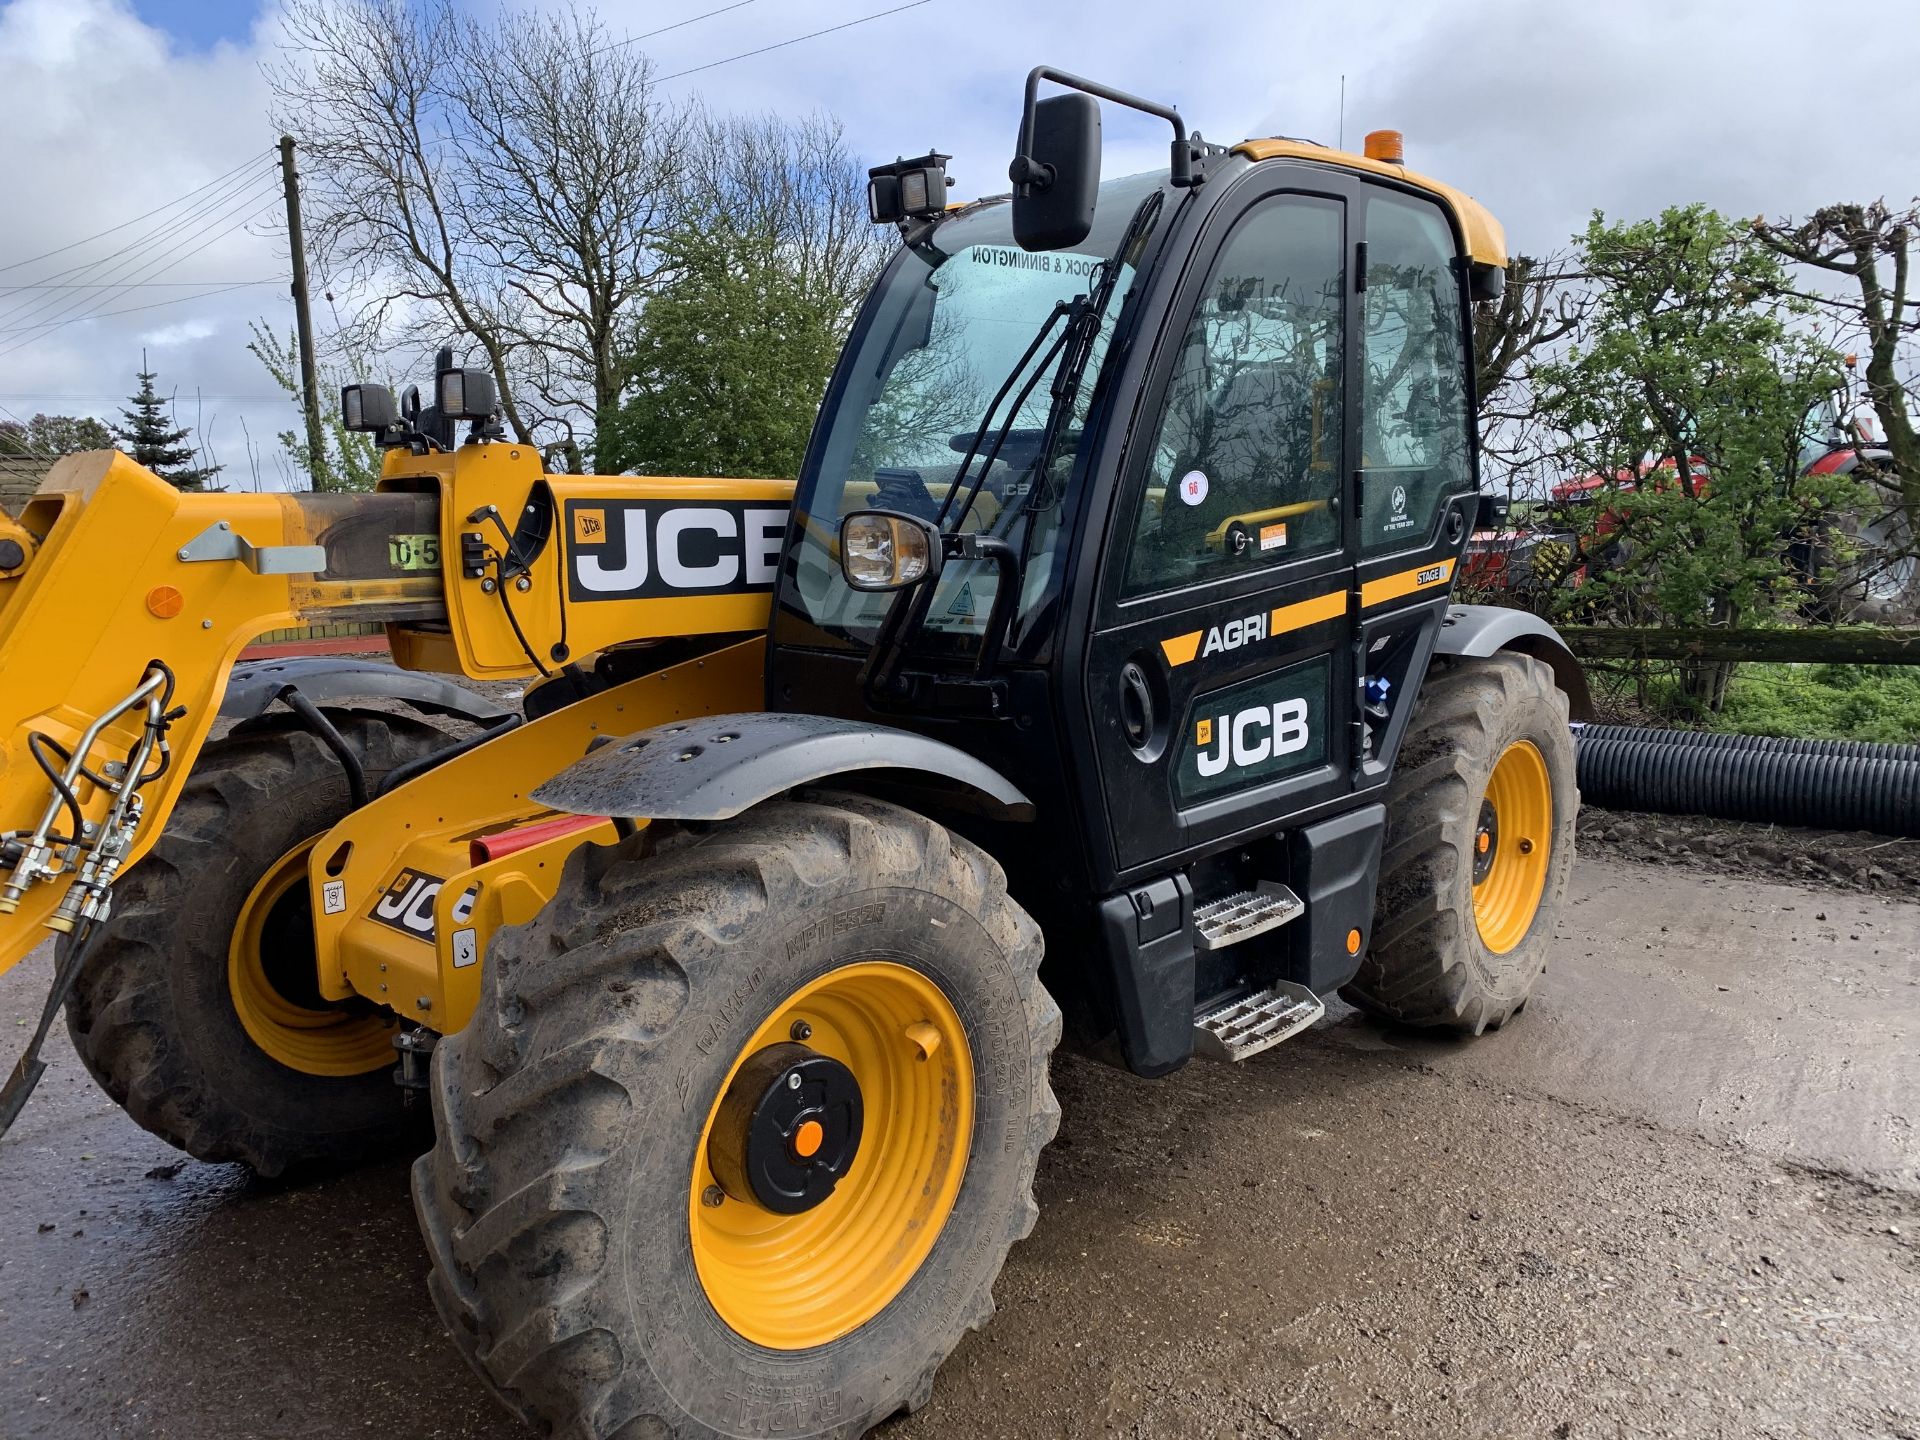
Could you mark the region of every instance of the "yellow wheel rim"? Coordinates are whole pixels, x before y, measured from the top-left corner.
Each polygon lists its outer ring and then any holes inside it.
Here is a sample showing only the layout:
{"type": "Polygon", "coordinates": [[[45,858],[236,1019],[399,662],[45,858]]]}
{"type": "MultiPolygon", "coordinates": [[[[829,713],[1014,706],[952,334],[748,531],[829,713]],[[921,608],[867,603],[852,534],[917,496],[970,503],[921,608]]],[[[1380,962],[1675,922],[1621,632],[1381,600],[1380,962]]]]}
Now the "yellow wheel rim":
{"type": "Polygon", "coordinates": [[[334,1008],[314,1008],[287,997],[288,978],[303,961],[311,965],[312,951],[301,947],[303,913],[308,905],[307,858],[315,841],[300,844],[274,864],[246,898],[229,942],[228,985],[237,1016],[250,1039],[275,1061],[305,1074],[333,1077],[355,1076],[394,1065],[393,1022],[386,1017],[334,1008]],[[272,977],[277,971],[283,975],[279,985],[272,977]]]}
{"type": "Polygon", "coordinates": [[[703,1290],[719,1316],[742,1338],[769,1349],[797,1350],[825,1344],[853,1331],[884,1309],[919,1271],[950,1215],[966,1169],[974,1112],[974,1070],[964,1025],[939,986],[919,972],[891,962],[864,962],[828,972],[789,996],[759,1027],[730,1067],[711,1106],[693,1164],[689,1212],[693,1257],[703,1290]],[[707,1156],[722,1098],[746,1058],[799,1034],[807,1047],[846,1065],[858,1082],[864,1109],[864,1129],[850,1167],[829,1198],[804,1213],[784,1216],[721,1193],[707,1156]]]}
{"type": "Polygon", "coordinates": [[[1529,740],[1514,741],[1500,756],[1489,780],[1475,839],[1473,907],[1477,930],[1484,945],[1495,954],[1505,954],[1519,945],[1531,928],[1545,890],[1551,847],[1553,820],[1553,798],[1548,768],[1540,750],[1529,740]]]}

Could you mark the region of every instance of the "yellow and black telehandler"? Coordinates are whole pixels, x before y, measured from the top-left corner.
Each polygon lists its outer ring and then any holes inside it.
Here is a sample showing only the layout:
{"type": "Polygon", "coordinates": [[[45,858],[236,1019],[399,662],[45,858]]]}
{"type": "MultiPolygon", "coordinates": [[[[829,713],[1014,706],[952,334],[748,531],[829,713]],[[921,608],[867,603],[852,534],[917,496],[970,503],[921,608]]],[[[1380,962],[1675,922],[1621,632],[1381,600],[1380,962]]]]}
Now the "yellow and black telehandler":
{"type": "Polygon", "coordinates": [[[1058,1123],[1048,1059],[1063,1034],[1141,1075],[1261,1052],[1313,1023],[1332,991],[1395,1021],[1477,1033],[1512,1017],[1537,981],[1574,854],[1570,718],[1588,705],[1581,673],[1553,631],[1523,613],[1449,604],[1478,500],[1470,310],[1503,276],[1503,232],[1471,198],[1404,168],[1391,131],[1356,156],[1285,138],[1207,145],[1171,109],[1045,68],[1029,77],[1009,196],[952,206],[938,152],[875,168],[869,204],[903,239],[853,323],[796,482],[545,474],[537,451],[500,437],[490,376],[442,359],[430,398],[349,386],[342,418],[386,447],[375,494],[181,494],[113,452],[65,459],[0,538],[0,969],[53,935],[56,975],[41,1029],[0,1099],[0,1125],[19,1112],[60,1005],[85,1066],[139,1123],[197,1156],[275,1174],[407,1143],[414,1092],[431,1098],[433,1145],[412,1172],[435,1300],[461,1352],[501,1399],[546,1433],[571,1437],[850,1436],[928,1397],[940,1361],[991,1313],[994,1277],[1035,1218],[1034,1166],[1058,1123]],[[384,622],[395,662],[235,663],[263,631],[336,619],[384,622]],[[1164,118],[1175,136],[1166,169],[1100,182],[1101,100],[1164,118]],[[514,715],[439,676],[534,681],[514,715]]]}

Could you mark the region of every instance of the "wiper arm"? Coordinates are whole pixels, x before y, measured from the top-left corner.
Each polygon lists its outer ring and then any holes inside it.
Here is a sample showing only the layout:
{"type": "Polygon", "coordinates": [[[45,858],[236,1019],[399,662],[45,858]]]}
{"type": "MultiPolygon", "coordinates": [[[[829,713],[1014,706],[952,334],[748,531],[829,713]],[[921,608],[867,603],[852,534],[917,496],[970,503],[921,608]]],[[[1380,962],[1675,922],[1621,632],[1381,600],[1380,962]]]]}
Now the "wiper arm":
{"type": "Polygon", "coordinates": [[[965,479],[968,487],[965,501],[953,519],[951,528],[956,531],[963,523],[1023,404],[1040,377],[1054,360],[1066,336],[1056,340],[1041,363],[1034,368],[1019,396],[1011,403],[977,474],[968,474],[995,415],[1062,317],[1071,316],[1079,301],[1057,301],[1022,354],[1009,371],[982,416],[981,421],[955,473],[954,480],[934,521],[943,530],[949,529],[948,518],[965,479]]]}

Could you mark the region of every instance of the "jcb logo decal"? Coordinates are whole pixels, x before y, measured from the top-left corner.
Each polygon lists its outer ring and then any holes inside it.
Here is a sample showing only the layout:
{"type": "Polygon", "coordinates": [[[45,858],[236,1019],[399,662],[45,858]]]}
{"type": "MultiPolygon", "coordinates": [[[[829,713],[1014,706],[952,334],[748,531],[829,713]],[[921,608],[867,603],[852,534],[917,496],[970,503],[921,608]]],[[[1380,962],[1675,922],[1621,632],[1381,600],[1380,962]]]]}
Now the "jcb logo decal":
{"type": "Polygon", "coordinates": [[[1211,719],[1200,719],[1196,724],[1195,749],[1198,774],[1209,778],[1223,774],[1230,766],[1246,768],[1305,750],[1311,741],[1307,704],[1303,699],[1293,698],[1211,719]]]}
{"type": "Polygon", "coordinates": [[[569,533],[573,539],[568,594],[573,602],[769,591],[773,586],[788,516],[787,507],[736,502],[618,501],[568,501],[569,533]]]}
{"type": "Polygon", "coordinates": [[[1188,712],[1186,729],[1172,776],[1177,802],[1186,805],[1265,783],[1318,766],[1326,759],[1327,696],[1331,662],[1321,657],[1199,697],[1188,712]]]}
{"type": "MultiPolygon", "coordinates": [[[[430,943],[436,939],[434,912],[435,902],[444,882],[439,878],[404,867],[395,877],[369,913],[371,918],[403,933],[430,943]]],[[[463,923],[470,918],[477,900],[477,888],[470,887],[454,905],[451,916],[455,923],[463,923]]]]}

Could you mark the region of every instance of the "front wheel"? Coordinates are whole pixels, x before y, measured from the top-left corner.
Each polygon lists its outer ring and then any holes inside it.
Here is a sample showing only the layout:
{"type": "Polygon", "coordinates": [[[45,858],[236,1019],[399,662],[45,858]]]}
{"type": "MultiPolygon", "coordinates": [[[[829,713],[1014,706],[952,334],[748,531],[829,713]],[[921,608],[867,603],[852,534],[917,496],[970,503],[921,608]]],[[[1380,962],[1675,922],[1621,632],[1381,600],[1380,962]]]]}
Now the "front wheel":
{"type": "Polygon", "coordinates": [[[1374,943],[1343,995],[1365,1011],[1402,1023],[1477,1034],[1502,1024],[1524,1005],[1543,970],[1573,859],[1578,796],[1567,699],[1543,661],[1505,651],[1486,659],[1438,660],[1422,686],[1389,790],[1386,840],[1378,882],[1374,943]]]}
{"type": "Polygon", "coordinates": [[[987,855],[922,816],[858,796],[768,804],[724,826],[577,850],[552,901],[531,923],[500,933],[487,956],[483,1001],[467,1029],[439,1045],[433,1069],[438,1144],[414,1169],[415,1202],[435,1264],[430,1289],[460,1349],[497,1394],[545,1433],[566,1437],[853,1436],[928,1395],[937,1364],[992,1311],[991,1287],[1011,1244],[1032,1228],[1034,1167],[1059,1118],[1046,1073],[1060,1015],[1037,979],[1041,938],[987,855]]]}

